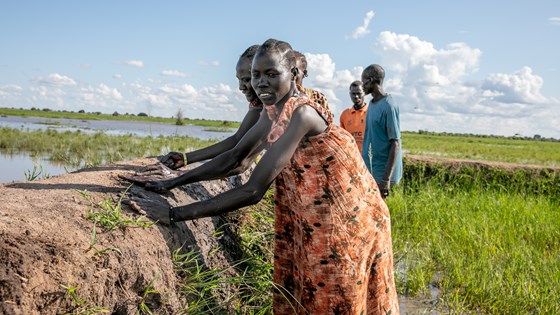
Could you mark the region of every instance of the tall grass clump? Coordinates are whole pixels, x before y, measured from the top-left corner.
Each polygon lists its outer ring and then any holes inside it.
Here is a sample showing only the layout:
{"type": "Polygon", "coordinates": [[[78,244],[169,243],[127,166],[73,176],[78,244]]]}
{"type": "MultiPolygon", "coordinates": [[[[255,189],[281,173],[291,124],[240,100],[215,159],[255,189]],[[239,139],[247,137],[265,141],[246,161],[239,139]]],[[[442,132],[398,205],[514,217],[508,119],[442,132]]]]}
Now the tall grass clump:
{"type": "Polygon", "coordinates": [[[273,191],[271,187],[266,194],[262,201],[256,205],[229,214],[227,221],[231,222],[229,228],[235,231],[242,251],[240,259],[227,268],[211,268],[203,264],[200,254],[192,250],[184,252],[178,250],[172,255],[178,273],[181,279],[180,291],[187,300],[185,314],[238,314],[259,315],[272,314],[272,295],[273,285],[272,281],[273,255],[272,249],[273,239],[273,191]]]}
{"type": "Polygon", "coordinates": [[[397,279],[397,285],[402,293],[412,295],[424,293],[434,287],[441,291],[440,298],[447,307],[457,312],[473,312],[493,314],[560,314],[560,219],[560,204],[558,196],[559,173],[495,169],[472,166],[450,167],[442,165],[405,164],[405,179],[387,201],[391,211],[397,279]]]}

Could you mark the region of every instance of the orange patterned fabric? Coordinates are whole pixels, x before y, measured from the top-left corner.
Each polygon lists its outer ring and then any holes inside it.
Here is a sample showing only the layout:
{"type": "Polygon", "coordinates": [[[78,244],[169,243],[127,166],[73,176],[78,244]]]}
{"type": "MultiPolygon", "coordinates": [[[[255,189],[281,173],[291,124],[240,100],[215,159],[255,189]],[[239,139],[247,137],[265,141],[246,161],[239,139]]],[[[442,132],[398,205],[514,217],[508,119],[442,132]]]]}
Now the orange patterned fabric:
{"type": "Polygon", "coordinates": [[[329,106],[328,102],[325,96],[320,92],[316,90],[309,88],[305,88],[299,85],[297,85],[298,90],[302,93],[305,93],[309,98],[320,106],[328,110],[328,116],[323,116],[327,119],[332,119],[333,117],[332,113],[329,106]]]}
{"type": "Polygon", "coordinates": [[[264,106],[273,123],[268,142],[273,144],[288,127],[293,112],[300,106],[307,105],[314,107],[328,122],[328,129],[319,135],[303,138],[290,162],[275,179],[275,215],[274,281],[276,285],[273,300],[274,314],[399,314],[398,303],[393,274],[393,260],[389,211],[378,190],[375,181],[367,169],[351,135],[346,131],[333,123],[326,110],[307,98],[291,97],[278,114],[275,106],[264,106]]]}

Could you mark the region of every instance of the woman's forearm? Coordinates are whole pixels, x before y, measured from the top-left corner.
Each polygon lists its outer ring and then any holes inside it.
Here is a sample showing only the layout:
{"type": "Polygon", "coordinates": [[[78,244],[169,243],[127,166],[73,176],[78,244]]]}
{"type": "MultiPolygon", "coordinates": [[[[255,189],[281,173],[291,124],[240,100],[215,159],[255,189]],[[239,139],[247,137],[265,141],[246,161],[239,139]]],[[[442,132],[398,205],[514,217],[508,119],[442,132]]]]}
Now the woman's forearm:
{"type": "Polygon", "coordinates": [[[232,135],[224,140],[205,148],[186,153],[186,158],[188,163],[193,163],[206,160],[211,159],[233,148],[237,144],[238,140],[236,136],[232,135]]]}
{"type": "Polygon", "coordinates": [[[208,200],[198,202],[183,206],[176,207],[172,207],[170,211],[170,221],[176,222],[218,215],[257,203],[261,199],[267,189],[255,189],[246,184],[218,195],[208,200]]]}
{"type": "Polygon", "coordinates": [[[177,177],[163,181],[164,185],[169,189],[195,182],[217,179],[223,178],[227,176],[231,169],[233,169],[240,163],[233,155],[229,150],[213,159],[177,177]]]}

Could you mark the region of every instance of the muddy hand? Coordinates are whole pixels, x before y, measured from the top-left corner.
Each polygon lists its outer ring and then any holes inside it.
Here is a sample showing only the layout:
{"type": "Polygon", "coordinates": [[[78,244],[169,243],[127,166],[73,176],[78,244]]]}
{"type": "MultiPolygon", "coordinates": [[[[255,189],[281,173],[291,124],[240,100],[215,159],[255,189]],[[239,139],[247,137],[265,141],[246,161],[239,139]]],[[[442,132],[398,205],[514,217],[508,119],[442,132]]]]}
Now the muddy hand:
{"type": "Polygon", "coordinates": [[[136,196],[133,196],[129,199],[123,200],[124,203],[130,206],[133,210],[138,212],[140,214],[148,217],[152,220],[158,223],[165,225],[170,225],[169,206],[166,202],[156,200],[147,198],[140,198],[136,196]]]}
{"type": "Polygon", "coordinates": [[[149,165],[144,168],[139,172],[138,171],[138,175],[155,175],[164,176],[168,177],[172,175],[180,175],[177,172],[160,163],[156,163],[158,164],[149,165]]]}
{"type": "Polygon", "coordinates": [[[166,155],[158,157],[158,160],[164,165],[174,170],[179,168],[185,166],[185,156],[183,153],[177,152],[171,152],[166,155]]]}
{"type": "Polygon", "coordinates": [[[158,181],[151,181],[145,182],[145,184],[144,186],[146,190],[152,191],[158,193],[164,193],[168,191],[170,189],[163,183],[165,182],[161,181],[157,180],[158,181]]]}
{"type": "Polygon", "coordinates": [[[120,174],[117,176],[121,179],[125,180],[139,186],[145,187],[146,182],[155,180],[154,179],[154,178],[149,176],[131,175],[124,174],[120,174]]]}

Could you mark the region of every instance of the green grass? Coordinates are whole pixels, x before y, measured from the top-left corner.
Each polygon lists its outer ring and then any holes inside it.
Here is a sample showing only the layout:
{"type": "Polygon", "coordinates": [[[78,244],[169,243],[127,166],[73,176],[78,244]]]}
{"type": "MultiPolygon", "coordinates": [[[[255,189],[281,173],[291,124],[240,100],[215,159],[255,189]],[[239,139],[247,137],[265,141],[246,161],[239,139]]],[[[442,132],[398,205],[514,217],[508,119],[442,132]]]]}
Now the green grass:
{"type": "Polygon", "coordinates": [[[122,206],[122,200],[128,190],[133,185],[130,185],[125,192],[123,192],[120,198],[116,201],[109,197],[103,199],[98,201],[86,191],[78,191],[82,196],[85,199],[89,202],[89,207],[86,215],[86,219],[91,221],[100,226],[106,231],[112,231],[118,229],[122,229],[130,227],[148,228],[156,224],[144,216],[140,216],[136,218],[129,218],[123,215],[122,206]]]}
{"type": "MultiPolygon", "coordinates": [[[[54,111],[34,110],[7,108],[0,108],[0,115],[27,117],[62,118],[69,119],[92,120],[115,120],[151,122],[157,122],[173,124],[177,123],[177,118],[172,117],[168,118],[149,116],[123,115],[113,116],[112,114],[94,113],[86,113],[54,111]]],[[[184,124],[188,124],[202,126],[228,128],[239,128],[240,122],[197,119],[182,118],[181,121],[184,124]]]]}
{"type": "Polygon", "coordinates": [[[405,167],[407,178],[388,201],[392,217],[393,246],[397,263],[397,285],[401,292],[411,295],[428,292],[429,285],[437,287],[443,292],[442,301],[455,312],[477,311],[490,314],[556,314],[560,313],[560,224],[560,200],[557,194],[559,173],[546,178],[538,174],[529,180],[542,183],[533,186],[549,187],[540,192],[516,184],[516,178],[526,178],[527,174],[516,175],[517,170],[511,172],[512,180],[508,181],[501,171],[479,170],[483,175],[464,177],[470,180],[458,181],[468,170],[462,169],[453,171],[440,167],[440,172],[449,176],[421,176],[417,171],[418,165],[405,167]],[[503,185],[497,185],[493,178],[501,179],[503,185]]]}
{"type": "Polygon", "coordinates": [[[440,157],[447,158],[479,160],[523,164],[530,164],[556,167],[560,167],[560,141],[544,141],[524,139],[518,139],[495,137],[468,136],[436,134],[425,134],[406,132],[402,132],[402,146],[409,154],[440,157]]]}
{"type": "Polygon", "coordinates": [[[223,269],[209,268],[201,264],[200,255],[194,251],[182,252],[178,250],[173,253],[173,258],[177,272],[181,279],[180,292],[187,300],[185,314],[193,315],[212,314],[236,314],[259,315],[272,314],[272,276],[273,212],[273,189],[269,189],[264,199],[257,205],[230,214],[230,221],[235,222],[233,228],[238,236],[243,253],[242,257],[231,268],[223,269]],[[224,276],[227,274],[236,274],[233,276],[224,276]]]}
{"type": "Polygon", "coordinates": [[[69,298],[71,302],[72,306],[71,312],[65,314],[80,315],[91,315],[105,313],[111,313],[108,309],[102,307],[96,306],[91,306],[89,302],[78,295],[78,288],[69,284],[66,285],[62,284],[59,286],[64,290],[64,294],[65,298],[69,298]]]}

